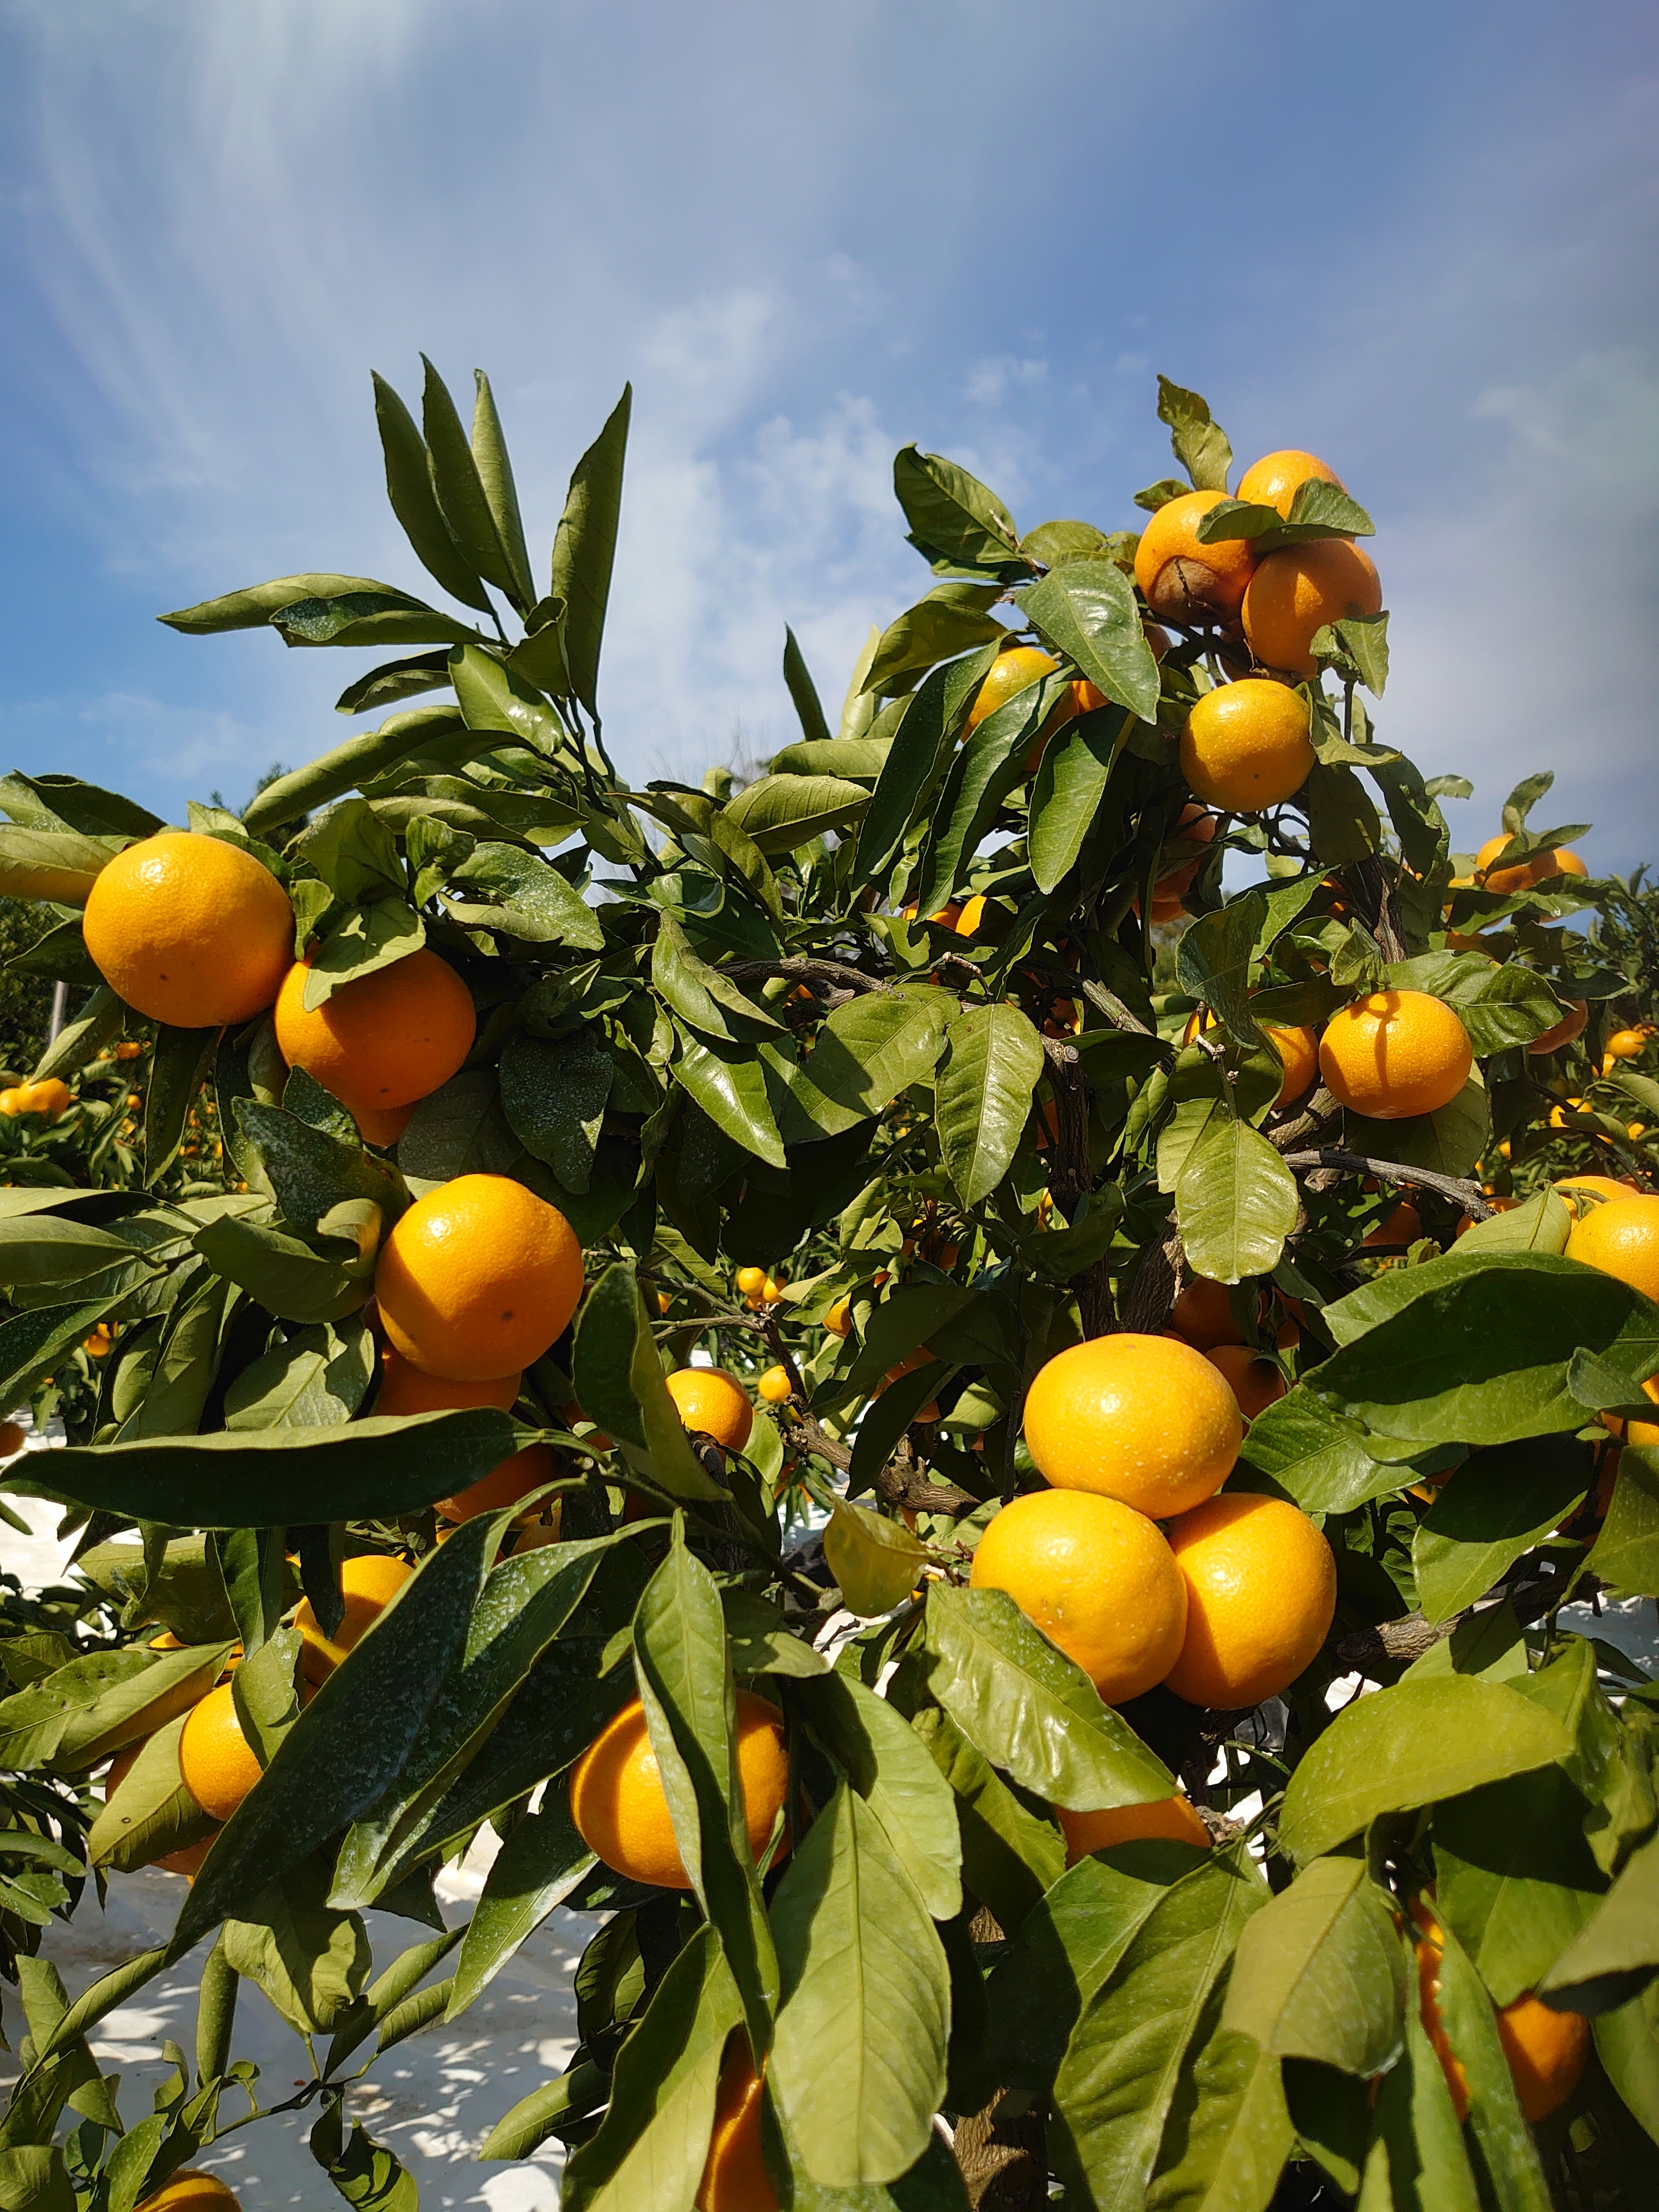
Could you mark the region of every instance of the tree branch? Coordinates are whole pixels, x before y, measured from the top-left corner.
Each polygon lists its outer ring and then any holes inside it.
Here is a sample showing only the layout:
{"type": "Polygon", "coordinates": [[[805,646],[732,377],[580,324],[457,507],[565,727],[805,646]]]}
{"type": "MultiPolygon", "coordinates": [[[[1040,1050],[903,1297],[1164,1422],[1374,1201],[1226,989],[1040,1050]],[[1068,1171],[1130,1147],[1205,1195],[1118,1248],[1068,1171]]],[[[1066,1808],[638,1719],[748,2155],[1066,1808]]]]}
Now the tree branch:
{"type": "Polygon", "coordinates": [[[1362,1172],[1397,1186],[1419,1186],[1460,1202],[1476,1221],[1488,1218],[1493,1210],[1479,1182],[1449,1176],[1423,1169],[1382,1160],[1332,1147],[1285,1154],[1285,1165],[1294,1170],[1328,1169],[1362,1172]]]}

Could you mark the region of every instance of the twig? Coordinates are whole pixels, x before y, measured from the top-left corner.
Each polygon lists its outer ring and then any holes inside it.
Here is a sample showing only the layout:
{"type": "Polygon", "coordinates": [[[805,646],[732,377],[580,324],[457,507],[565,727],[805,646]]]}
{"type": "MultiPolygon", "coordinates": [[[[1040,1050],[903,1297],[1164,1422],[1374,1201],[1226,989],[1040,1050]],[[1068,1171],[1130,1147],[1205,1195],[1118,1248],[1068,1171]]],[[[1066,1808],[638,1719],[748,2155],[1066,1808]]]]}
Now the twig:
{"type": "Polygon", "coordinates": [[[1145,1036],[1152,1036],[1157,1034],[1131,1012],[1123,1001],[1098,983],[1081,979],[1079,985],[1084,996],[1109,1022],[1121,1030],[1145,1036]]]}
{"type": "Polygon", "coordinates": [[[1294,1170],[1328,1169],[1362,1172],[1395,1185],[1420,1186],[1461,1202],[1475,1220],[1488,1218],[1493,1210],[1480,1183],[1468,1179],[1451,1177],[1423,1169],[1362,1156],[1340,1149],[1321,1148],[1284,1155],[1285,1165],[1294,1170]]]}
{"type": "Polygon", "coordinates": [[[1413,1661],[1450,1635],[1462,1616],[1438,1624],[1431,1624],[1421,1614],[1413,1614],[1351,1633],[1339,1641],[1335,1650],[1336,1664],[1346,1672],[1366,1674],[1380,1663],[1413,1661]]]}
{"type": "Polygon", "coordinates": [[[804,956],[790,956],[775,961],[737,963],[724,968],[719,972],[736,981],[780,977],[811,984],[818,983],[865,994],[891,991],[893,984],[845,963],[804,956]]]}

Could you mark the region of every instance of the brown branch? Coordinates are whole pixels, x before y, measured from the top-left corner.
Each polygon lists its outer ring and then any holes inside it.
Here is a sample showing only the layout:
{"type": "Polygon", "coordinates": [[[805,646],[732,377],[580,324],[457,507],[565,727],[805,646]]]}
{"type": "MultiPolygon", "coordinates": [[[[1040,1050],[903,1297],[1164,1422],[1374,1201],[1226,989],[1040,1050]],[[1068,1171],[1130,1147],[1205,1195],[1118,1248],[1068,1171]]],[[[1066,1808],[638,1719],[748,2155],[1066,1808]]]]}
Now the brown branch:
{"type": "Polygon", "coordinates": [[[1421,1614],[1413,1614],[1351,1633],[1339,1641],[1334,1654],[1338,1666],[1345,1671],[1375,1676],[1375,1669],[1381,1664],[1413,1661],[1449,1635],[1463,1616],[1437,1625],[1429,1623],[1421,1614]]]}
{"type": "Polygon", "coordinates": [[[1121,1030],[1145,1036],[1156,1036],[1155,1030],[1152,1030],[1129,1010],[1123,1001],[1100,984],[1085,980],[1076,979],[1085,998],[1109,1022],[1121,1030]]]}
{"type": "Polygon", "coordinates": [[[1487,1218],[1493,1210],[1480,1183],[1468,1179],[1451,1177],[1423,1169],[1382,1160],[1334,1148],[1322,1148],[1284,1155],[1286,1167],[1308,1170],[1320,1169],[1362,1172],[1398,1186],[1419,1186],[1461,1202],[1476,1220],[1487,1218]]]}
{"type": "Polygon", "coordinates": [[[1315,1091],[1300,1112],[1278,1127],[1266,1131],[1270,1141],[1282,1152],[1289,1150],[1332,1120],[1339,1110],[1337,1103],[1328,1091],[1321,1086],[1315,1091]]]}
{"type": "Polygon", "coordinates": [[[843,962],[803,956],[791,956],[775,961],[743,962],[721,968],[719,972],[737,982],[779,977],[811,985],[819,983],[858,993],[888,992],[895,988],[893,984],[843,962]]]}
{"type": "Polygon", "coordinates": [[[1155,1334],[1166,1325],[1177,1293],[1183,1252],[1178,1227],[1172,1225],[1161,1246],[1146,1248],[1128,1293],[1121,1324],[1126,1330],[1140,1334],[1155,1334]]]}
{"type": "MultiPolygon", "coordinates": [[[[975,1510],[981,1502],[953,1485],[937,1482],[915,1463],[906,1445],[901,1445],[899,1453],[877,1473],[873,1487],[884,1502],[895,1507],[945,1514],[955,1518],[975,1510]]],[[[842,1472],[850,1469],[852,1455],[848,1448],[829,1437],[808,1414],[791,1433],[795,1444],[842,1472]]]]}
{"type": "MultiPolygon", "coordinates": [[[[1068,1220],[1074,1220],[1084,1198],[1093,1192],[1089,1158],[1089,1090],[1076,1048],[1067,1042],[1044,1036],[1042,1042],[1056,1106],[1055,1133],[1048,1178],[1052,1194],[1068,1220]]],[[[1091,1338],[1110,1332],[1117,1324],[1105,1258],[1089,1267],[1076,1281],[1080,1316],[1085,1336],[1091,1338]]]]}

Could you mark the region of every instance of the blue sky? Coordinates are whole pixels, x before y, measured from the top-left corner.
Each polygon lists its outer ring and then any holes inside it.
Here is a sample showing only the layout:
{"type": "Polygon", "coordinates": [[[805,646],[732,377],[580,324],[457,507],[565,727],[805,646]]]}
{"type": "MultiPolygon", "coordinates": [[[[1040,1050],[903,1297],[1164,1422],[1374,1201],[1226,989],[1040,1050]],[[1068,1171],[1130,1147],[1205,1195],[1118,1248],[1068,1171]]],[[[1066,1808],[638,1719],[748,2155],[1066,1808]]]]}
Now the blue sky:
{"type": "Polygon", "coordinates": [[[828,696],[838,700],[857,642],[926,587],[890,495],[891,453],[909,438],[976,468],[1028,526],[1054,514],[1132,525],[1131,492],[1171,465],[1153,397],[1157,369],[1206,392],[1241,460],[1285,443],[1322,453],[1375,515],[1396,671],[1379,725],[1425,768],[1476,779],[1458,841],[1477,843],[1520,774],[1555,765],[1552,819],[1594,820],[1597,871],[1658,858],[1659,362],[1654,296],[1659,19],[1650,6],[1232,4],[1232,0],[1061,0],[1022,10],[969,0],[563,3],[564,0],[0,0],[0,763],[115,781],[172,816],[216,784],[238,802],[270,761],[308,758],[352,728],[331,702],[366,656],[286,651],[272,635],[181,641],[152,617],[218,590],[313,566],[427,586],[384,504],[368,378],[374,366],[414,398],[424,347],[459,392],[486,366],[505,418],[538,566],[574,459],[631,376],[636,425],[604,685],[608,735],[630,772],[686,775],[792,734],[778,659],[791,620],[828,696]]]}

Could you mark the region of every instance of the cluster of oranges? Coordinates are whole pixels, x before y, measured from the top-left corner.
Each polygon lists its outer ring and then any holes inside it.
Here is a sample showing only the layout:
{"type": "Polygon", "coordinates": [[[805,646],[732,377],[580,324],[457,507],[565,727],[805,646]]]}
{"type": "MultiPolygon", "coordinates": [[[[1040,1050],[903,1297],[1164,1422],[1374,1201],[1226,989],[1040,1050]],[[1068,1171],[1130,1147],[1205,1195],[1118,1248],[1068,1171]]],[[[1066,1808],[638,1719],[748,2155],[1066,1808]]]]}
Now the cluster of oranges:
{"type": "Polygon", "coordinates": [[[0,1114],[10,1118],[26,1115],[40,1115],[49,1123],[56,1121],[73,1102],[69,1086],[58,1078],[49,1078],[0,1091],[0,1114]]]}

